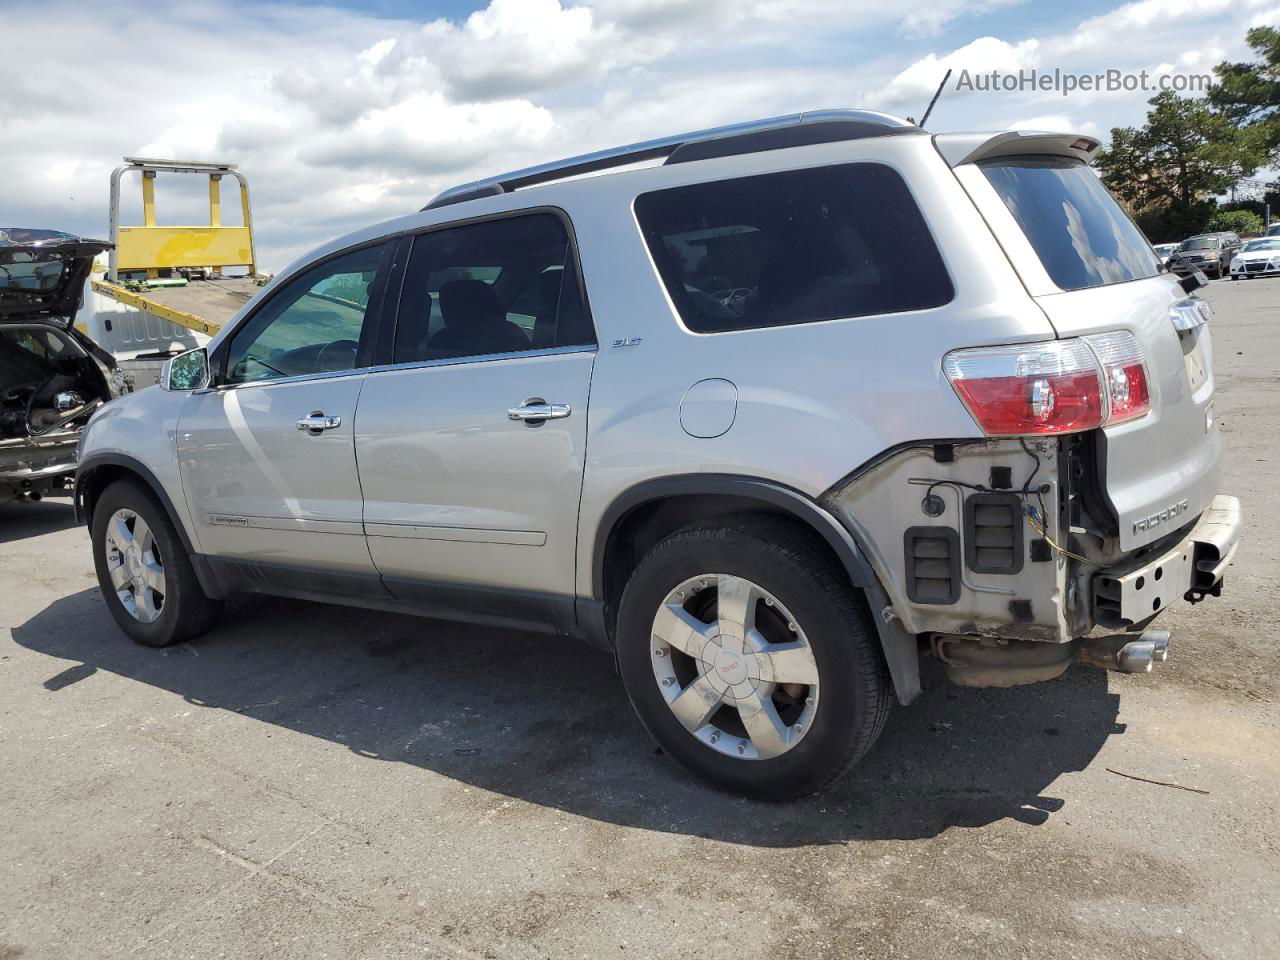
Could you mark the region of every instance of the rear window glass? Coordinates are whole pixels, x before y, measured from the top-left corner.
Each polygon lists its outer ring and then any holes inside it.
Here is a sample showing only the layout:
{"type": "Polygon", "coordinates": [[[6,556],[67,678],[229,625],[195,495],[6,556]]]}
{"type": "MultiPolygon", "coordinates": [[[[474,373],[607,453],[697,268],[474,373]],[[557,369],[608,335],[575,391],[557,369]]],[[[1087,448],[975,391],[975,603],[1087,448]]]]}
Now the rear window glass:
{"type": "Polygon", "coordinates": [[[685,325],[697,332],[711,333],[926,309],[943,305],[954,297],[951,281],[922,216],[900,175],[882,164],[860,163],[777,173],[674,188],[641,195],[635,205],[638,221],[663,281],[685,325]]]}
{"type": "Polygon", "coordinates": [[[1159,272],[1159,261],[1144,236],[1121,209],[1085,162],[1069,158],[1038,157],[1003,159],[982,165],[983,172],[1016,220],[1053,282],[1062,290],[1074,290],[1154,276],[1159,272]]]}

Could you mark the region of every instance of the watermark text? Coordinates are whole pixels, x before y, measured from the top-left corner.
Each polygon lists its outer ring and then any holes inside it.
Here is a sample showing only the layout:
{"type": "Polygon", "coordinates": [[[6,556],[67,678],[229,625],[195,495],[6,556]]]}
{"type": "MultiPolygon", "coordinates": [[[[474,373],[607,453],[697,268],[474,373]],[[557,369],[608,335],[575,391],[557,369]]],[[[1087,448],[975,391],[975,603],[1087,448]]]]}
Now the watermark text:
{"type": "Polygon", "coordinates": [[[973,72],[961,69],[954,85],[957,91],[978,92],[1058,92],[1064,97],[1076,92],[1127,93],[1145,93],[1150,92],[1201,93],[1208,89],[1213,79],[1210,74],[1154,74],[1148,71],[1131,72],[1113,69],[1092,73],[1077,73],[1056,68],[1049,70],[1028,68],[1010,72],[997,71],[973,72]]]}

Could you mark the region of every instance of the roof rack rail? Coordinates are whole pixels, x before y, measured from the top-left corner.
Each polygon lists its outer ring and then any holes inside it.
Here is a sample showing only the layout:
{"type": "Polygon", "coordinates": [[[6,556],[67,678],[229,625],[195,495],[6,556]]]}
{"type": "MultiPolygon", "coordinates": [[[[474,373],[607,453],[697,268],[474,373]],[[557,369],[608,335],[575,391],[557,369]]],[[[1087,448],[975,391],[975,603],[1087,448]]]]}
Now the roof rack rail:
{"type": "MultiPolygon", "coordinates": [[[[903,119],[875,110],[831,109],[806,112],[734,124],[650,140],[568,158],[467,183],[445,190],[430,201],[422,210],[427,210],[486,196],[491,196],[542,183],[672,155],[679,148],[688,144],[762,133],[815,124],[839,124],[859,127],[847,137],[831,136],[829,129],[816,143],[869,135],[913,132],[918,128],[903,119]]],[[[794,142],[760,143],[747,149],[731,150],[724,154],[799,145],[804,139],[794,142]]],[[[691,160],[705,157],[686,156],[691,160]]]]}

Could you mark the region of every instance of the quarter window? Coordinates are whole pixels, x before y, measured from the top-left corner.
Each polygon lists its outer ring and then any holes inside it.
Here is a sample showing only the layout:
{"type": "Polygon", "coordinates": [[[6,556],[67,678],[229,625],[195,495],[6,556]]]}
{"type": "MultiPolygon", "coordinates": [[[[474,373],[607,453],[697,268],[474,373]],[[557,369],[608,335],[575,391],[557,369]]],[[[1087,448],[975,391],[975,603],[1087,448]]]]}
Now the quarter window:
{"type": "Polygon", "coordinates": [[[861,163],[785,172],[678,187],[640,195],[635,204],[637,219],[662,279],[685,325],[698,332],[711,333],[925,309],[943,305],[954,297],[951,281],[921,214],[900,175],[883,164],[861,163]]]}
{"type": "Polygon", "coordinates": [[[569,237],[561,220],[553,214],[531,214],[433,231],[415,238],[407,267],[397,319],[394,358],[397,363],[474,356],[500,355],[554,347],[593,344],[596,340],[582,300],[569,237]]]}
{"type": "Polygon", "coordinates": [[[366,322],[371,293],[384,249],[383,245],[358,250],[322,263],[285,285],[234,335],[229,346],[226,383],[241,383],[353,369],[366,322]]]}

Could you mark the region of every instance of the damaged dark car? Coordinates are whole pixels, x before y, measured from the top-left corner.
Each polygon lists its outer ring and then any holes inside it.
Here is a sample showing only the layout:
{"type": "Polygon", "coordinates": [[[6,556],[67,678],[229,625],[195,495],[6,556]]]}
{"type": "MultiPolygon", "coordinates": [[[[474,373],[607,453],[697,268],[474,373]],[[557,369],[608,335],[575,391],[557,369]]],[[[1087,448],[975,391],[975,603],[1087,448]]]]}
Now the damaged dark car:
{"type": "Polygon", "coordinates": [[[108,243],[49,230],[0,228],[0,501],[16,498],[36,499],[70,485],[74,473],[80,432],[94,411],[119,393],[129,392],[130,386],[112,356],[73,326],[95,255],[111,247],[108,243]]]}

